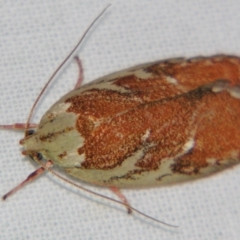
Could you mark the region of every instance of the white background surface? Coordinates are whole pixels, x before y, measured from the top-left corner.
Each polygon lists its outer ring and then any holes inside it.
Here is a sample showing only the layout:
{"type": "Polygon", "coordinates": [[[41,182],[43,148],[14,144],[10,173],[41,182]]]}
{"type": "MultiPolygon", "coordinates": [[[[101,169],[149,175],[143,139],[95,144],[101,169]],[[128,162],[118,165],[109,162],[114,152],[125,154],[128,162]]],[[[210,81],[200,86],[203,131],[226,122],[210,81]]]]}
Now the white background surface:
{"type": "MultiPolygon", "coordinates": [[[[12,1],[0,0],[0,123],[25,122],[33,102],[49,76],[72,48],[88,25],[109,2],[112,6],[91,31],[78,52],[83,61],[85,73],[85,83],[106,74],[138,64],[173,57],[208,55],[223,53],[240,55],[240,1],[228,0],[179,1],[175,0],[123,0],[119,1],[79,0],[18,0],[12,1]]],[[[123,208],[93,196],[88,196],[62,183],[48,174],[40,178],[20,191],[5,202],[0,202],[0,239],[170,239],[202,239],[240,239],[240,186],[240,166],[209,178],[191,183],[172,187],[123,191],[133,206],[152,216],[173,224],[179,225],[179,229],[171,229],[142,219],[138,215],[128,216],[123,208]]],[[[11,131],[0,131],[0,194],[2,195],[24,179],[36,166],[20,154],[21,149],[17,142],[23,137],[22,133],[11,131]]],[[[73,88],[77,75],[77,67],[72,61],[45,94],[43,100],[34,115],[34,122],[38,122],[43,114],[59,97],[73,88]]],[[[95,191],[116,198],[109,190],[92,187],[95,191]]]]}

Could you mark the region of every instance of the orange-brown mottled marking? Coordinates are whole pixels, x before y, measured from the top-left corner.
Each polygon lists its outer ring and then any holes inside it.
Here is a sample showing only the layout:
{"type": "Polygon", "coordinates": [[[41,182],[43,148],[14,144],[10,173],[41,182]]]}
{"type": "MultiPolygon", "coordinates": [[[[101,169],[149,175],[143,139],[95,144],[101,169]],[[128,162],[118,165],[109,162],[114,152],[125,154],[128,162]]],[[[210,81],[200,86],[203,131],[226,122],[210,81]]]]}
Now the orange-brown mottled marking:
{"type": "Polygon", "coordinates": [[[125,110],[133,107],[137,104],[142,103],[141,99],[136,97],[132,98],[132,94],[124,93],[119,93],[115,91],[105,89],[107,90],[92,89],[87,91],[87,94],[84,94],[72,97],[66,100],[65,102],[68,103],[70,102],[71,104],[67,111],[69,112],[73,112],[77,114],[85,115],[94,119],[103,118],[109,117],[125,110]]]}
{"type": "Polygon", "coordinates": [[[63,153],[58,155],[60,158],[65,158],[63,157],[67,156],[67,152],[65,150],[63,153]]]}
{"type": "Polygon", "coordinates": [[[138,180],[136,179],[138,175],[140,175],[144,172],[149,171],[147,170],[140,170],[137,169],[130,171],[126,174],[121,176],[115,176],[110,178],[109,181],[110,182],[116,180],[122,179],[126,179],[133,180],[131,179],[138,180]]]}
{"type": "Polygon", "coordinates": [[[123,87],[132,91],[132,95],[141,98],[144,102],[148,102],[162,99],[171,96],[177,95],[182,93],[178,86],[173,84],[169,84],[161,75],[157,77],[154,77],[150,79],[146,80],[133,75],[128,75],[130,76],[121,77],[117,79],[114,83],[116,85],[123,87]]]}
{"type": "Polygon", "coordinates": [[[203,91],[198,91],[184,95],[144,104],[142,104],[101,124],[100,127],[96,127],[85,141],[84,146],[80,148],[85,154],[85,160],[82,164],[83,167],[93,169],[111,169],[119,165],[128,157],[134,154],[140,148],[145,148],[145,155],[140,159],[136,166],[146,169],[158,169],[161,159],[177,154],[182,150],[182,146],[186,141],[189,132],[185,129],[192,129],[194,121],[193,114],[198,107],[197,106],[203,95],[210,91],[201,92],[203,91]],[[150,134],[147,140],[143,142],[142,137],[149,128],[150,134]],[[151,144],[157,145],[150,147],[151,144]]]}
{"type": "Polygon", "coordinates": [[[235,151],[238,151],[238,157],[239,157],[240,129],[240,120],[239,116],[240,110],[240,101],[236,99],[229,97],[229,95],[226,91],[219,94],[208,96],[208,99],[202,103],[203,105],[202,109],[199,113],[199,121],[195,139],[195,145],[193,151],[178,159],[172,167],[173,167],[174,172],[185,173],[198,173],[200,169],[206,167],[210,164],[206,159],[215,159],[216,163],[220,165],[222,160],[229,159],[229,165],[233,164],[230,160],[237,157],[233,155],[235,151]],[[189,172],[189,167],[193,168],[193,172],[189,172]]]}
{"type": "MultiPolygon", "coordinates": [[[[168,158],[175,158],[172,168],[173,172],[188,174],[198,173],[201,169],[209,165],[208,159],[215,159],[218,165],[224,160],[229,159],[234,152],[239,151],[240,133],[240,100],[232,97],[226,90],[215,94],[211,88],[211,83],[226,79],[233,86],[240,84],[240,61],[237,57],[217,56],[212,58],[200,58],[196,59],[160,62],[147,67],[145,71],[153,74],[148,80],[132,74],[110,80],[114,84],[129,90],[125,93],[107,89],[95,89],[87,90],[80,95],[69,98],[65,101],[72,104],[67,111],[78,114],[77,129],[84,138],[84,145],[77,150],[79,154],[84,154],[85,159],[80,166],[87,169],[113,169],[121,164],[130,157],[135,155],[139,150],[143,150],[143,155],[137,159],[136,166],[140,172],[159,169],[162,160],[168,158]],[[192,149],[180,156],[184,149],[184,145],[191,136],[194,140],[194,145],[192,149]],[[169,77],[176,80],[175,84],[167,82],[169,77]],[[148,131],[149,135],[143,141],[143,137],[148,131]]],[[[131,177],[130,171],[125,177],[131,177]]],[[[235,161],[239,161],[239,157],[235,157],[235,161]]]]}
{"type": "Polygon", "coordinates": [[[235,84],[239,84],[240,68],[240,59],[233,56],[228,56],[220,55],[215,57],[207,58],[195,58],[184,61],[180,63],[174,63],[166,61],[162,63],[151,66],[146,69],[146,71],[150,72],[157,76],[170,76],[176,79],[180,85],[186,87],[188,91],[192,89],[196,88],[200,85],[206,84],[222,79],[227,80],[234,85],[235,84]]]}

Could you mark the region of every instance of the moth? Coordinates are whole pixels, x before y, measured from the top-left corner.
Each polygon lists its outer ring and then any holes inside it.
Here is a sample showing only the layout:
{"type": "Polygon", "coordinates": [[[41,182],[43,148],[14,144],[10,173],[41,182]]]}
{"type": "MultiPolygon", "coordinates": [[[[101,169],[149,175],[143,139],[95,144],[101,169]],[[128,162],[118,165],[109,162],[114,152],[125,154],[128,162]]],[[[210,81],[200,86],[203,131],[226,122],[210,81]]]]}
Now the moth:
{"type": "Polygon", "coordinates": [[[30,155],[41,153],[44,159],[49,159],[62,168],[69,174],[87,182],[104,186],[121,188],[130,187],[144,187],[176,183],[206,176],[227,168],[239,162],[240,136],[240,90],[239,81],[240,59],[236,57],[223,55],[214,57],[185,59],[175,59],[146,64],[108,75],[74,90],[65,95],[50,108],[43,116],[34,133],[21,140],[25,154],[30,155]]]}
{"type": "MultiPolygon", "coordinates": [[[[30,123],[31,114],[26,124],[1,125],[2,128],[20,128],[25,129],[25,136],[20,142],[24,149],[23,154],[30,156],[39,162],[42,158],[48,161],[32,174],[19,186],[5,195],[4,200],[20,187],[51,167],[57,165],[73,176],[84,181],[97,185],[109,187],[119,196],[130,212],[132,208],[121,193],[120,188],[131,188],[173,184],[205,177],[240,163],[240,58],[235,56],[220,55],[208,57],[200,57],[188,59],[181,58],[166,60],[144,64],[108,75],[79,87],[79,83],[82,79],[82,67],[78,58],[77,60],[81,74],[76,88],[61,98],[45,113],[38,125],[30,123]],[[34,132],[28,129],[35,128],[34,132]]],[[[102,12],[91,25],[100,17],[102,12]]]]}

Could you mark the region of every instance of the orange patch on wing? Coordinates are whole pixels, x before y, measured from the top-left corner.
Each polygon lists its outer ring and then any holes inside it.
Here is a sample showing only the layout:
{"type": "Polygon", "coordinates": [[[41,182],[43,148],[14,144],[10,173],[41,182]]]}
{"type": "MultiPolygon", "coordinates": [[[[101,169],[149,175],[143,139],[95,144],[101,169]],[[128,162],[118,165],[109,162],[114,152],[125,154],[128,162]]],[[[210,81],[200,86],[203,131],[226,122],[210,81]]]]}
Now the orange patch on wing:
{"type": "Polygon", "coordinates": [[[161,159],[165,158],[169,156],[174,156],[181,152],[183,146],[188,139],[194,125],[194,114],[197,110],[197,105],[204,95],[210,93],[209,90],[198,90],[190,93],[160,101],[143,104],[124,113],[114,117],[110,120],[100,125],[93,130],[87,139],[85,139],[84,145],[79,151],[85,153],[85,160],[81,165],[86,168],[103,169],[111,169],[119,165],[129,157],[135,155],[138,150],[143,149],[144,155],[135,165],[146,170],[155,169],[160,165],[161,159]],[[148,130],[150,132],[148,137],[143,141],[143,137],[148,130]]]}
{"type": "Polygon", "coordinates": [[[193,174],[191,173],[197,173],[202,169],[212,164],[208,162],[208,159],[215,159],[217,164],[221,165],[224,160],[228,160],[228,163],[223,164],[231,165],[238,160],[232,161],[230,160],[237,157],[232,154],[237,153],[239,156],[240,130],[240,120],[239,116],[240,112],[240,100],[230,97],[226,91],[224,91],[215,95],[211,95],[204,101],[202,109],[199,114],[199,121],[195,139],[195,145],[193,151],[177,160],[173,167],[174,172],[193,174]],[[188,172],[191,167],[192,171],[188,172]]]}
{"type": "Polygon", "coordinates": [[[230,158],[234,151],[238,151],[240,139],[240,100],[233,97],[226,91],[216,93],[212,92],[212,86],[219,80],[227,79],[232,86],[239,84],[240,68],[240,59],[233,57],[218,56],[211,58],[203,58],[180,61],[168,61],[156,63],[144,70],[154,75],[147,80],[133,75],[121,77],[112,80],[112,84],[125,88],[129,92],[123,93],[107,89],[96,89],[88,90],[83,94],[67,99],[71,104],[67,111],[75,113],[79,115],[76,125],[79,132],[85,138],[84,145],[78,149],[79,154],[85,154],[85,160],[81,166],[87,169],[112,169],[122,164],[126,160],[131,157],[137,156],[135,160],[135,166],[142,171],[156,170],[160,167],[162,159],[167,158],[175,159],[172,170],[179,173],[186,174],[198,173],[200,169],[209,166],[208,158],[218,159],[220,165],[222,160],[230,158]],[[193,149],[184,149],[184,145],[193,137],[194,145],[193,149]],[[175,83],[168,82],[170,76],[175,83]],[[144,140],[145,132],[150,132],[144,140]],[[141,154],[136,155],[140,150],[141,154]]]}
{"type": "Polygon", "coordinates": [[[196,88],[202,85],[208,84],[217,80],[221,80],[222,79],[227,80],[234,85],[235,84],[239,84],[240,68],[240,59],[236,57],[222,56],[216,56],[211,58],[195,58],[184,61],[177,63],[173,63],[170,61],[166,61],[159,64],[155,64],[147,68],[147,71],[159,76],[165,75],[166,76],[170,76],[176,79],[181,86],[186,87],[188,91],[196,88]]]}

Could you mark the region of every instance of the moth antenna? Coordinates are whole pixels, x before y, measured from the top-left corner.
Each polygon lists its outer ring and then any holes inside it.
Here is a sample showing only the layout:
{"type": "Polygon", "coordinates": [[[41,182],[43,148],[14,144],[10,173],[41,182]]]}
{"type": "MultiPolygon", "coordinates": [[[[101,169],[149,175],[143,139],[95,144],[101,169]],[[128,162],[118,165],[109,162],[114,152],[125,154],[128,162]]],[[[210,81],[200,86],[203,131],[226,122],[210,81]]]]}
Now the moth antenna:
{"type": "Polygon", "coordinates": [[[140,215],[153,221],[167,226],[177,228],[178,226],[166,223],[148,215],[135,208],[120,201],[103,195],[99,193],[95,192],[73,182],[54,171],[54,170],[50,169],[53,165],[52,161],[48,160],[45,164],[41,162],[37,155],[32,155],[32,157],[41,167],[36,170],[33,172],[21,183],[5,194],[3,195],[2,200],[5,201],[5,200],[16,192],[27,184],[31,182],[35,179],[41,175],[46,171],[48,171],[55,176],[65,182],[83,191],[87,192],[91,194],[108,200],[124,206],[139,214],[140,215]]]}
{"type": "MultiPolygon", "coordinates": [[[[41,166],[41,167],[28,176],[27,179],[13,189],[2,197],[3,200],[5,200],[11,195],[17,191],[28,183],[36,178],[40,175],[46,170],[48,171],[58,178],[75,187],[91,194],[108,200],[131,209],[133,211],[144,217],[149,219],[155,222],[165,225],[165,226],[177,228],[178,226],[166,223],[148,215],[131,206],[124,203],[120,201],[103,195],[99,193],[95,192],[75,183],[64,177],[59,174],[51,169],[52,163],[49,159],[45,165],[40,161],[36,155],[31,155],[41,166]]],[[[28,134],[28,130],[31,126],[30,121],[33,114],[34,110],[40,99],[43,94],[56,75],[75,52],[84,39],[85,37],[92,27],[97,21],[106,11],[112,4],[108,4],[102,11],[93,21],[88,27],[85,31],[80,39],[75,46],[63,61],[57,68],[53,73],[39,94],[32,106],[26,124],[24,124],[25,130],[25,138],[28,134]]],[[[0,128],[9,128],[9,125],[2,125],[1,124],[0,128]]],[[[22,129],[23,124],[20,124],[22,129]]],[[[10,125],[11,126],[16,127],[14,125],[10,125]]]]}
{"type": "Polygon", "coordinates": [[[30,121],[34,110],[41,97],[53,79],[59,71],[69,59],[71,57],[82,42],[89,31],[92,27],[97,21],[106,11],[111,5],[112,4],[110,4],[106,6],[102,11],[93,21],[88,27],[85,31],[82,36],[78,42],[72,50],[67,56],[64,60],[57,68],[53,73],[45,85],[36,99],[30,111],[27,121],[25,131],[25,138],[27,135],[27,131],[29,127],[30,121]]]}
{"type": "Polygon", "coordinates": [[[52,162],[50,160],[45,164],[42,163],[36,156],[32,156],[41,166],[41,168],[43,168],[48,171],[55,176],[65,182],[75,187],[93,195],[100,197],[124,206],[131,209],[133,211],[144,217],[149,219],[153,221],[164,225],[170,227],[177,228],[178,226],[167,223],[163,221],[159,220],[144,213],[137,209],[118,200],[116,200],[110,197],[105,196],[99,193],[95,192],[73,182],[59,174],[50,168],[53,165],[47,164],[49,163],[48,162],[52,162]]]}

